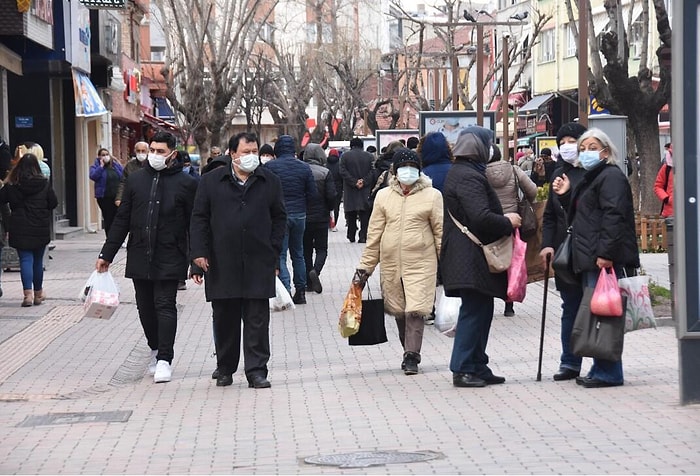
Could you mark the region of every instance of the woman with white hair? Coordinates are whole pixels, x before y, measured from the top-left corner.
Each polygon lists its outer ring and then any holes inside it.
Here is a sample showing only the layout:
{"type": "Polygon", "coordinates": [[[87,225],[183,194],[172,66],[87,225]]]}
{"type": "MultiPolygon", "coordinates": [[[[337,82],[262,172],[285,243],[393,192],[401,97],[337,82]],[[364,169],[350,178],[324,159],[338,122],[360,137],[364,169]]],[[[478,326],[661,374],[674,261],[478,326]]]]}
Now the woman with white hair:
{"type": "MultiPolygon", "coordinates": [[[[579,159],[581,165],[586,171],[580,183],[572,190],[570,181],[566,174],[556,178],[551,185],[564,206],[568,208],[568,217],[572,230],[572,256],[573,272],[582,275],[582,287],[595,287],[601,268],[613,268],[619,278],[623,276],[623,269],[629,277],[635,275],[640,263],[635,228],[635,219],[631,188],[626,176],[615,163],[618,158],[618,152],[611,140],[602,130],[593,128],[582,134],[578,141],[579,159]]],[[[576,377],[576,383],[587,388],[619,386],[624,384],[622,362],[594,359],[592,367],[586,377],[576,377]]]]}

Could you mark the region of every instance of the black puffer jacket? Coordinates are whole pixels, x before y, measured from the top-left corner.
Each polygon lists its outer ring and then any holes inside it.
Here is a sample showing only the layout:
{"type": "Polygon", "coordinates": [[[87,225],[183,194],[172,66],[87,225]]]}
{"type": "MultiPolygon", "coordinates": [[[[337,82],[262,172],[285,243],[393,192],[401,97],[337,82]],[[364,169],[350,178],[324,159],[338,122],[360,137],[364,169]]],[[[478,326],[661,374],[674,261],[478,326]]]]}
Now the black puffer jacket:
{"type": "Polygon", "coordinates": [[[568,207],[570,221],[573,228],[573,250],[572,259],[574,272],[597,271],[596,261],[598,257],[613,261],[614,266],[639,267],[640,263],[635,228],[635,220],[631,188],[626,176],[616,165],[603,164],[585,173],[582,180],[576,188],[560,197],[562,204],[568,207]]]}
{"type": "Polygon", "coordinates": [[[158,172],[148,165],[132,173],[127,179],[120,205],[106,241],[99,257],[111,263],[128,233],[126,277],[136,279],[161,280],[179,280],[186,275],[189,261],[188,252],[188,238],[189,226],[197,185],[197,181],[189,175],[182,173],[182,163],[176,162],[173,166],[158,172]]]}
{"type": "MultiPolygon", "coordinates": [[[[562,243],[566,236],[566,231],[568,226],[566,210],[562,204],[558,195],[554,193],[550,186],[548,199],[543,214],[543,226],[542,249],[550,247],[556,250],[562,243]]],[[[561,165],[557,167],[552,175],[552,182],[556,178],[566,174],[570,181],[572,190],[576,188],[583,178],[586,171],[580,167],[576,167],[562,160],[561,165]]]]}
{"type": "Polygon", "coordinates": [[[332,175],[329,170],[325,167],[326,159],[325,153],[319,144],[308,144],[305,150],[304,157],[304,161],[310,166],[316,185],[318,197],[307,205],[306,218],[306,223],[329,223],[330,211],[335,207],[336,199],[336,190],[332,175]]]}
{"type": "Polygon", "coordinates": [[[50,230],[52,217],[51,212],[57,205],[57,198],[47,179],[43,177],[36,177],[25,180],[17,184],[9,184],[0,189],[0,205],[9,204],[10,214],[6,226],[9,233],[9,243],[11,247],[23,250],[35,250],[47,245],[51,236],[50,230]]]}
{"type": "Polygon", "coordinates": [[[445,291],[448,296],[459,296],[459,291],[465,289],[478,292],[486,295],[506,299],[507,277],[505,272],[496,274],[491,273],[481,248],[459,230],[450,217],[448,211],[484,243],[490,243],[513,232],[510,220],[504,216],[499,199],[484,174],[476,170],[472,163],[458,158],[447,173],[443,193],[445,207],[440,264],[440,272],[445,291]]]}

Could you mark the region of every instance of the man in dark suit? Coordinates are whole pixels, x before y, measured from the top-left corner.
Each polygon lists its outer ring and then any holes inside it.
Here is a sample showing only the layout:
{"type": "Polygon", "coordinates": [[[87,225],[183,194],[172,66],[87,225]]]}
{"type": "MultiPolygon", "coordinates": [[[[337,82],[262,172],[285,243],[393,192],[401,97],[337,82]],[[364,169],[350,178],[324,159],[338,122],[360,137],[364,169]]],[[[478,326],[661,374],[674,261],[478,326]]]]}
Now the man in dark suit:
{"type": "Polygon", "coordinates": [[[373,155],[363,150],[363,140],[354,137],[350,142],[351,149],[342,155],[340,161],[340,173],[343,179],[343,195],[345,216],[348,230],[347,237],[350,242],[355,242],[357,230],[357,220],[360,219],[359,243],[366,243],[367,229],[371,212],[369,197],[373,184],[373,173],[372,169],[373,155]]]}
{"type": "Polygon", "coordinates": [[[202,175],[195,201],[191,222],[190,242],[193,261],[192,280],[198,284],[205,282],[206,299],[211,302],[213,312],[215,344],[217,359],[217,386],[232,385],[232,374],[238,370],[241,342],[241,323],[243,327],[243,348],[245,372],[249,387],[270,388],[267,364],[270,358],[269,327],[270,316],[269,298],[275,296],[275,282],[287,221],[281,182],[275,174],[259,165],[257,136],[251,133],[240,133],[229,140],[231,162],[202,175]]]}

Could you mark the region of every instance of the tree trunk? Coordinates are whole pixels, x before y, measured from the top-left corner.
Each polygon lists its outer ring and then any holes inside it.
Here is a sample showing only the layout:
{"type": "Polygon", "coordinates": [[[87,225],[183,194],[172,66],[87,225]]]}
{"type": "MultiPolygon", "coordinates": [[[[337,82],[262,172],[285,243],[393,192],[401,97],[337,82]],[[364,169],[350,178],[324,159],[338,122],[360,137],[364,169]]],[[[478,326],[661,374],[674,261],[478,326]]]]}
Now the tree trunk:
{"type": "Polygon", "coordinates": [[[658,215],[660,206],[658,199],[654,192],[654,184],[660,165],[660,152],[658,119],[656,115],[646,114],[629,117],[629,124],[632,128],[636,139],[636,144],[640,159],[640,172],[638,196],[640,200],[638,210],[643,215],[658,215]]]}

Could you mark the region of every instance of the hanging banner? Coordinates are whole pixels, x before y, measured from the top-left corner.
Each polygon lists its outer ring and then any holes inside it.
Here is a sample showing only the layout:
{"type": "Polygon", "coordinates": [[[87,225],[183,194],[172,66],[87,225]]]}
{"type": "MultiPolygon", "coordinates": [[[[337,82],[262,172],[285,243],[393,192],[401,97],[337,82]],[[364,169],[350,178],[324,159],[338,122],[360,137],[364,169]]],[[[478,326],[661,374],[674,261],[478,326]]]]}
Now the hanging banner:
{"type": "Polygon", "coordinates": [[[75,113],[76,117],[92,117],[101,115],[108,112],[103,103],[93,84],[90,80],[87,75],[73,69],[72,72],[74,89],[75,103],[75,113]]]}

